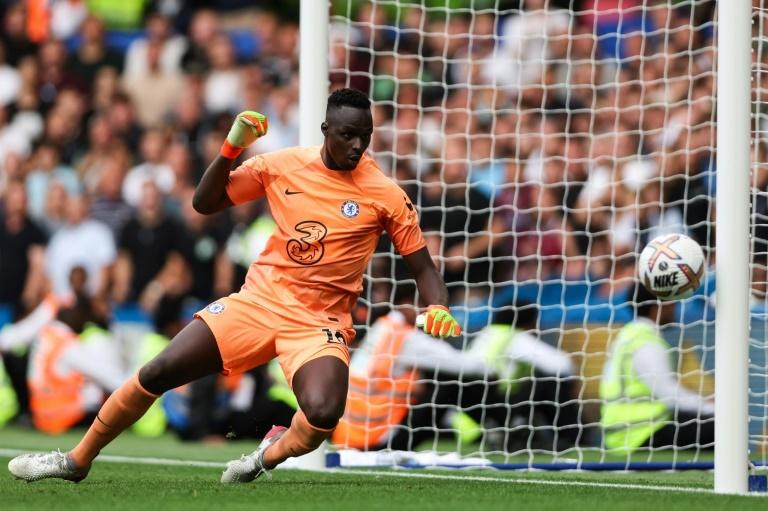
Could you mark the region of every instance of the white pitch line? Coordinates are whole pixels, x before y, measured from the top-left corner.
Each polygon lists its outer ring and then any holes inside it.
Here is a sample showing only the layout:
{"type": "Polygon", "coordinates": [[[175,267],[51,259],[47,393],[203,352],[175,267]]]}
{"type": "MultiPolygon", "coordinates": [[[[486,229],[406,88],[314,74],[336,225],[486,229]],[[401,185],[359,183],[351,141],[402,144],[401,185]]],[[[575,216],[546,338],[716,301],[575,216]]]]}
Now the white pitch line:
{"type": "MultiPolygon", "coordinates": [[[[97,460],[112,463],[128,463],[148,465],[175,466],[186,466],[210,468],[225,468],[227,462],[218,462],[174,459],[147,457],[136,457],[113,455],[100,455],[97,460]]],[[[11,456],[44,451],[35,451],[12,449],[4,449],[0,448],[0,456],[11,456]]]]}
{"type": "MultiPolygon", "coordinates": [[[[332,472],[353,475],[363,475],[387,477],[412,478],[486,482],[550,486],[562,486],[596,488],[654,491],[681,493],[693,493],[714,494],[713,489],[689,487],[633,484],[629,483],[617,483],[529,478],[513,478],[467,475],[420,473],[413,469],[386,471],[334,468],[332,472]]],[[[112,455],[100,455],[98,461],[113,463],[127,463],[149,465],[172,466],[185,466],[211,468],[224,468],[226,463],[220,462],[171,459],[165,458],[124,456],[112,455]]],[[[32,452],[24,450],[0,448],[0,456],[14,456],[32,452]]],[[[766,494],[748,494],[754,496],[762,497],[766,494]]]]}
{"type": "Polygon", "coordinates": [[[714,493],[713,489],[689,487],[629,484],[625,483],[606,483],[583,481],[525,478],[507,478],[480,476],[463,476],[456,475],[423,473],[413,472],[409,468],[407,472],[401,471],[386,472],[382,471],[335,469],[336,472],[347,474],[366,474],[378,476],[452,480],[492,482],[519,484],[559,486],[575,486],[582,487],[660,491],[687,493],[704,493],[709,494],[714,493]]]}

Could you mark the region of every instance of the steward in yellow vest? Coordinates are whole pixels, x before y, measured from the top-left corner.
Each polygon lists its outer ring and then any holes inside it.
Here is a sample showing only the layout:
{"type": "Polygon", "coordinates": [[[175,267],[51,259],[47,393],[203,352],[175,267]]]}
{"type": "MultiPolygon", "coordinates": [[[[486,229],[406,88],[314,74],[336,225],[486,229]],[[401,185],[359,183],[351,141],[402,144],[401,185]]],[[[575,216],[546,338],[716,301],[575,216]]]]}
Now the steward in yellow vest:
{"type": "Polygon", "coordinates": [[[675,321],[675,303],[661,303],[638,282],[633,293],[637,319],[625,325],[611,344],[610,352],[603,369],[600,387],[601,409],[601,422],[605,448],[629,452],[645,446],[659,447],[666,446],[709,448],[714,440],[714,403],[684,388],[679,381],[671,359],[672,349],[659,332],[659,327],[675,321]]]}

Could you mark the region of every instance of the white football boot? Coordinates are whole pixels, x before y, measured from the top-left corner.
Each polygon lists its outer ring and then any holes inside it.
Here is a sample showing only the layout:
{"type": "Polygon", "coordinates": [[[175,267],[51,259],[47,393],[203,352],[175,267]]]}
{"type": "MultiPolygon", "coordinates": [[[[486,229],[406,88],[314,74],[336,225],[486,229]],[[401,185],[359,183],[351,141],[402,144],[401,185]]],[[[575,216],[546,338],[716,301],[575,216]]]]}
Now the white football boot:
{"type": "Polygon", "coordinates": [[[47,453],[25,454],[13,458],[8,464],[8,469],[15,478],[31,482],[49,478],[58,478],[76,482],[83,480],[88,474],[90,467],[83,469],[76,467],[72,461],[63,453],[58,450],[47,453]]]}
{"type": "Polygon", "coordinates": [[[263,457],[266,449],[275,443],[288,429],[281,426],[273,426],[259,445],[256,451],[248,455],[242,455],[240,459],[228,462],[225,471],[222,473],[221,482],[226,484],[251,482],[269,470],[264,467],[263,457]]]}

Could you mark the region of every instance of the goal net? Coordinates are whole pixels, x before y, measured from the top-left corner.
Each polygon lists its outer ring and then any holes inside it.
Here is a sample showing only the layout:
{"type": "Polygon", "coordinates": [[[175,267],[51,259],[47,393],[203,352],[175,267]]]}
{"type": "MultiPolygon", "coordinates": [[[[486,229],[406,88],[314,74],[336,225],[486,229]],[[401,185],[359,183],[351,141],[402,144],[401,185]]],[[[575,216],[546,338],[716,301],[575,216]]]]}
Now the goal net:
{"type": "MultiPolygon", "coordinates": [[[[712,461],[707,429],[713,427],[714,275],[710,270],[694,297],[676,304],[673,318],[661,328],[669,370],[654,391],[669,404],[668,412],[652,420],[665,427],[666,441],[619,449],[607,444],[600,389],[605,365],[621,327],[636,318],[631,302],[637,256],[649,239],[664,233],[684,233],[699,242],[714,265],[715,163],[715,6],[713,1],[424,0],[420,2],[332,0],[329,35],[331,87],[352,86],[370,93],[374,103],[374,134],[370,150],[383,170],[402,186],[418,210],[428,246],[449,288],[451,305],[466,333],[449,344],[456,352],[399,350],[374,343],[392,308],[407,316],[409,275],[390,243],[383,243],[371,262],[357,316],[360,345],[353,351],[351,401],[357,391],[360,401],[349,406],[346,419],[365,429],[362,440],[352,427],[336,437],[338,444],[374,449],[460,453],[490,461],[530,467],[542,462],[629,466],[636,462],[690,463],[712,461]],[[377,355],[390,361],[384,368],[371,362],[377,355]]],[[[766,180],[764,148],[767,117],[754,117],[755,240],[750,411],[751,447],[763,446],[764,412],[768,404],[764,350],[765,256],[766,180]]],[[[763,75],[768,58],[763,31],[768,19],[761,3],[755,10],[755,104],[761,113],[763,75]]]]}

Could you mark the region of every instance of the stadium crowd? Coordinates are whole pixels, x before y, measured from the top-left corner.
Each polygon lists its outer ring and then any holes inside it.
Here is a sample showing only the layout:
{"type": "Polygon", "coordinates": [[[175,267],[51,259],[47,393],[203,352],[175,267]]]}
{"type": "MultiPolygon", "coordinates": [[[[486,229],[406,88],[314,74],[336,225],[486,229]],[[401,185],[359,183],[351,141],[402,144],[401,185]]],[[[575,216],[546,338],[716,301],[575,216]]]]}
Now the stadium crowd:
{"type": "MultiPolygon", "coordinates": [[[[574,11],[560,9],[555,1],[527,0],[497,15],[489,10],[456,9],[441,16],[422,8],[391,10],[368,2],[350,3],[351,22],[336,16],[330,27],[331,87],[350,86],[371,93],[376,129],[370,151],[384,171],[404,186],[418,207],[429,246],[457,305],[506,305],[512,284],[570,281],[598,289],[590,293],[608,301],[631,285],[636,253],[646,240],[665,231],[687,232],[705,247],[710,245],[714,187],[714,91],[713,2],[663,2],[583,0],[574,11]]],[[[0,323],[23,319],[49,296],[70,294],[72,269],[85,269],[85,287],[117,320],[145,321],[176,310],[179,319],[212,300],[238,289],[248,266],[264,246],[272,226],[265,204],[252,202],[208,218],[191,208],[191,193],[205,166],[217,153],[236,112],[254,108],[269,117],[269,133],[243,156],[298,144],[298,24],[267,9],[200,9],[195,2],[124,2],[137,9],[110,10],[110,1],[47,1],[51,16],[38,12],[39,2],[3,2],[0,44],[0,323]]],[[[387,242],[375,255],[356,321],[370,324],[393,296],[392,282],[403,277],[387,242]]],[[[12,377],[27,359],[8,355],[3,358],[12,377]]],[[[242,7],[237,1],[213,3],[242,7]]]]}

